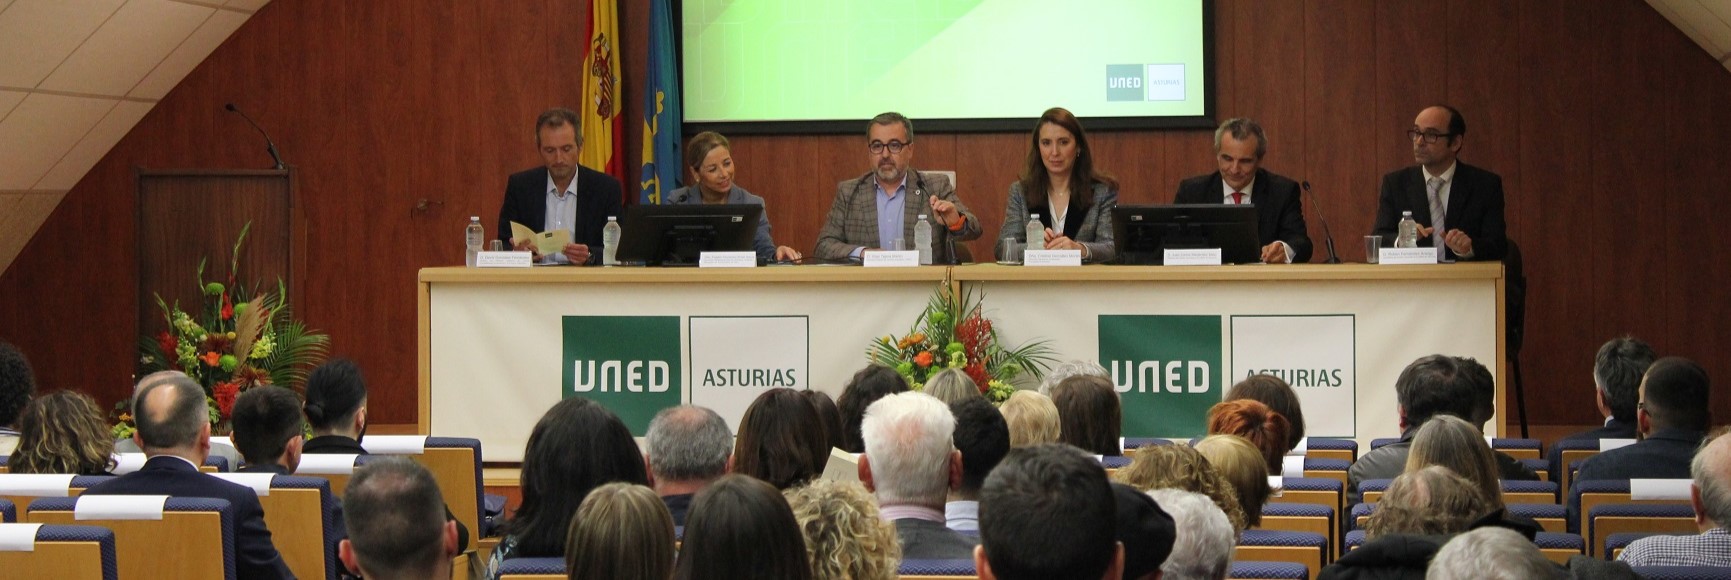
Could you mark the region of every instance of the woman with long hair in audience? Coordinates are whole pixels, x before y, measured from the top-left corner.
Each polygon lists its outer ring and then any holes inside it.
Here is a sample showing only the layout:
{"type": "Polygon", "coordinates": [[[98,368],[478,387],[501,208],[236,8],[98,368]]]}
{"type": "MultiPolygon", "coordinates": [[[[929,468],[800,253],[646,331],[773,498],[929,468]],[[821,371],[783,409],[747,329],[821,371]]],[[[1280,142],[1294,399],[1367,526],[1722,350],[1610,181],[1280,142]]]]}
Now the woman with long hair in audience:
{"type": "Polygon", "coordinates": [[[946,406],[966,399],[983,397],[975,381],[960,368],[949,368],[941,371],[931,377],[924,385],[924,392],[944,402],[946,406]]]}
{"type": "Polygon", "coordinates": [[[829,455],[827,438],[817,412],[798,392],[788,388],[775,388],[760,394],[748,408],[740,421],[733,457],[732,472],[751,476],[771,484],[778,489],[786,489],[803,483],[822,474],[829,455]]]}
{"type": "Polygon", "coordinates": [[[786,499],[771,485],[746,475],[729,474],[696,494],[689,513],[673,578],[679,580],[811,580],[812,572],[800,527],[786,499]]]}
{"type": "Polygon", "coordinates": [[[838,449],[843,447],[843,431],[840,412],[833,399],[826,393],[814,389],[800,392],[818,415],[826,436],[825,441],[829,447],[838,449]]]}
{"type": "Polygon", "coordinates": [[[595,488],[613,481],[646,486],[648,481],[644,459],[629,430],[615,414],[600,404],[582,397],[571,397],[562,400],[547,411],[534,427],[528,440],[521,465],[520,488],[522,499],[518,508],[502,529],[503,537],[489,560],[488,579],[497,578],[499,565],[503,560],[518,557],[555,557],[563,554],[570,521],[587,495],[595,488]]]}
{"type": "Polygon", "coordinates": [[[910,387],[904,378],[892,368],[874,364],[866,367],[855,373],[845,388],[837,403],[842,420],[844,450],[851,453],[864,453],[864,445],[860,430],[866,408],[885,395],[908,391],[910,387]]]}
{"type": "Polygon", "coordinates": [[[1254,374],[1239,382],[1229,389],[1224,400],[1229,401],[1245,399],[1252,400],[1262,403],[1285,418],[1288,426],[1287,451],[1292,450],[1307,437],[1301,403],[1296,393],[1287,382],[1275,376],[1267,374],[1254,374]]]}
{"type": "Polygon", "coordinates": [[[1283,455],[1290,449],[1287,443],[1289,426],[1285,418],[1260,402],[1248,399],[1228,401],[1216,404],[1210,409],[1207,419],[1207,432],[1211,435],[1224,434],[1242,437],[1254,445],[1262,455],[1270,475],[1282,475],[1283,455]]]}
{"type": "Polygon", "coordinates": [[[1421,425],[1414,436],[1404,471],[1412,472],[1434,465],[1443,466],[1474,484],[1493,508],[1502,508],[1500,472],[1494,453],[1475,426],[1453,415],[1437,415],[1421,425]]]}
{"type": "Polygon", "coordinates": [[[1196,450],[1231,483],[1245,515],[1246,523],[1252,528],[1260,525],[1262,507],[1272,492],[1268,480],[1269,474],[1261,450],[1244,438],[1234,435],[1211,435],[1203,439],[1195,445],[1196,450]]]}
{"type": "MultiPolygon", "coordinates": [[[[735,168],[729,140],[717,132],[706,131],[693,136],[687,143],[684,153],[684,161],[687,172],[686,186],[668,192],[662,204],[668,205],[729,204],[765,205],[763,198],[748,192],[734,182],[735,168]]],[[[773,243],[767,209],[760,216],[754,242],[754,248],[760,260],[797,260],[802,257],[799,252],[788,246],[777,246],[773,243]]]]}
{"type": "Polygon", "coordinates": [[[1057,408],[1048,396],[1039,392],[1026,390],[1018,390],[999,407],[1009,429],[1011,448],[1023,447],[1046,443],[1059,442],[1061,437],[1061,422],[1057,408]]]}
{"type": "Polygon", "coordinates": [[[1226,515],[1234,530],[1235,536],[1241,533],[1248,525],[1234,486],[1195,449],[1187,445],[1149,445],[1128,452],[1132,460],[1130,464],[1117,470],[1112,479],[1145,492],[1155,489],[1176,489],[1203,494],[1211,499],[1226,515]]]}
{"type": "Polygon", "coordinates": [[[669,510],[652,489],[641,485],[615,482],[597,487],[583,500],[570,524],[565,546],[567,577],[572,580],[603,578],[614,580],[668,580],[672,574],[675,557],[675,527],[669,510]]]}
{"type": "Polygon", "coordinates": [[[860,483],[818,478],[805,485],[783,491],[804,536],[814,580],[894,580],[902,554],[894,525],[882,519],[875,498],[860,483]]]}
{"type": "Polygon", "coordinates": [[[75,391],[61,390],[35,398],[25,406],[17,421],[18,445],[9,458],[7,467],[10,473],[31,474],[109,475],[114,466],[114,441],[99,409],[91,398],[75,391]]]}
{"type": "Polygon", "coordinates": [[[1082,449],[1088,453],[1106,456],[1121,456],[1121,408],[1118,394],[1109,379],[1095,376],[1077,376],[1062,381],[1054,390],[1052,397],[1060,418],[1061,428],[1060,441],[1082,449]]]}
{"type": "Polygon", "coordinates": [[[1035,249],[1079,249],[1085,262],[1104,262],[1114,258],[1111,212],[1117,201],[1117,181],[1097,170],[1086,135],[1078,119],[1068,110],[1055,106],[1044,112],[1030,135],[1024,167],[1018,180],[1010,186],[1002,237],[1013,237],[1035,249]],[[1044,228],[1044,239],[1026,240],[1026,227],[1030,214],[1038,214],[1044,228]]]}

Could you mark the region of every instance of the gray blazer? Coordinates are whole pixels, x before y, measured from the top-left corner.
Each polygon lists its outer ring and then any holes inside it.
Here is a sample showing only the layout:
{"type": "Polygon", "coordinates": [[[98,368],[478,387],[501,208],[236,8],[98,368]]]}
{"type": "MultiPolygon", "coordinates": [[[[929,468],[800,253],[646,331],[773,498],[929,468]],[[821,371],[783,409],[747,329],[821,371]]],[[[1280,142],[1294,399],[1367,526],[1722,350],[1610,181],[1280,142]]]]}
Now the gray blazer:
{"type": "MultiPolygon", "coordinates": [[[[820,232],[814,254],[817,258],[833,260],[847,258],[855,248],[879,246],[874,174],[869,172],[860,177],[839,183],[825,224],[820,232]]],[[[934,263],[948,263],[952,261],[949,240],[964,241],[978,238],[982,233],[979,221],[958,197],[948,177],[940,174],[926,174],[910,169],[907,178],[908,198],[904,211],[903,238],[911,241],[918,214],[930,212],[926,195],[953,203],[964,219],[963,229],[954,233],[934,222],[933,253],[934,263]]]]}
{"type": "MultiPolygon", "coordinates": [[[[770,224],[766,210],[761,213],[754,241],[754,249],[761,261],[774,261],[776,246],[772,241],[770,224]]],[[[703,203],[701,195],[692,185],[676,189],[666,194],[663,205],[695,205],[703,203]]],[[[734,184],[725,203],[734,205],[745,204],[764,206],[764,200],[734,184]]]]}
{"type": "MultiPolygon", "coordinates": [[[[1092,205],[1084,212],[1069,211],[1066,215],[1066,223],[1059,227],[1053,227],[1050,211],[1041,211],[1041,220],[1048,228],[1063,232],[1073,240],[1084,244],[1089,249],[1087,261],[1097,263],[1111,261],[1115,256],[1115,245],[1112,228],[1111,213],[1117,202],[1118,193],[1103,183],[1094,183],[1092,189],[1092,205]]],[[[1010,186],[1005,220],[999,238],[1015,237],[1019,243],[1027,243],[1025,230],[1029,212],[1019,179],[1010,186]]],[[[1076,204],[1072,203],[1070,208],[1075,208],[1076,204]]]]}

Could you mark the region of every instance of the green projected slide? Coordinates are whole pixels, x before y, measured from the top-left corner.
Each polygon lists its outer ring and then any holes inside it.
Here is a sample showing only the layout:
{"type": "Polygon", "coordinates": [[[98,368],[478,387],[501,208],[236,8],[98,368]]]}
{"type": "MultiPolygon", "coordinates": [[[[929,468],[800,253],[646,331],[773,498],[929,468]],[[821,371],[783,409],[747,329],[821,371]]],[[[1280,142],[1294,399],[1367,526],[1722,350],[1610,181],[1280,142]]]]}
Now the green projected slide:
{"type": "Polygon", "coordinates": [[[1062,106],[1082,117],[1201,117],[1205,112],[1203,0],[688,0],[683,3],[683,94],[686,122],[860,120],[891,109],[918,119],[1034,118],[1049,107],[1062,106]]]}

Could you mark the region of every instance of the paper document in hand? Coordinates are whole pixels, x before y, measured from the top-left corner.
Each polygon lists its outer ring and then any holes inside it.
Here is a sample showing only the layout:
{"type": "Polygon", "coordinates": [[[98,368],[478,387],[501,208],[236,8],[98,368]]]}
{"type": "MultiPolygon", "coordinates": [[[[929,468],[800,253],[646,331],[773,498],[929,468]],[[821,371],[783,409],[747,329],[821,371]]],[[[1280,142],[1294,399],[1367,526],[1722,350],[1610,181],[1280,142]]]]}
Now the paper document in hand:
{"type": "Polygon", "coordinates": [[[840,449],[832,448],[831,453],[821,477],[826,479],[849,482],[859,482],[858,468],[859,464],[858,456],[840,449]]]}
{"type": "Polygon", "coordinates": [[[567,244],[573,243],[569,230],[560,229],[538,233],[527,226],[516,222],[511,222],[512,238],[513,247],[527,240],[533,240],[536,252],[541,255],[561,254],[567,244]]]}

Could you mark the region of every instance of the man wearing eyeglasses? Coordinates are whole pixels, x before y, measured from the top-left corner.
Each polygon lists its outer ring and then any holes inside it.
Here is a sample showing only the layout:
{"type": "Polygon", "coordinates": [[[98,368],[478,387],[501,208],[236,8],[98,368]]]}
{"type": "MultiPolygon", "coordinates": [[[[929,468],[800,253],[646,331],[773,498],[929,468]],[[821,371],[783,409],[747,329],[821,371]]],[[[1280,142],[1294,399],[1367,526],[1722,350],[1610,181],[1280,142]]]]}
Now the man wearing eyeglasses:
{"type": "Polygon", "coordinates": [[[875,168],[858,178],[844,181],[838,185],[826,223],[820,233],[814,255],[822,259],[862,258],[865,251],[885,249],[913,250],[913,234],[918,215],[927,214],[933,228],[932,248],[934,263],[954,263],[954,242],[976,239],[982,232],[979,221],[958,198],[947,176],[923,173],[910,169],[914,155],[912,123],[908,118],[896,112],[886,112],[873,118],[868,125],[867,150],[875,168]]]}
{"type": "Polygon", "coordinates": [[[1419,246],[1439,248],[1439,260],[1500,260],[1506,249],[1506,229],[1502,180],[1497,174],[1458,161],[1458,155],[1463,146],[1466,124],[1459,111],[1445,104],[1423,109],[1407,132],[1417,165],[1386,174],[1383,179],[1373,234],[1382,236],[1383,245],[1392,247],[1403,211],[1410,211],[1418,227],[1419,246]]]}

